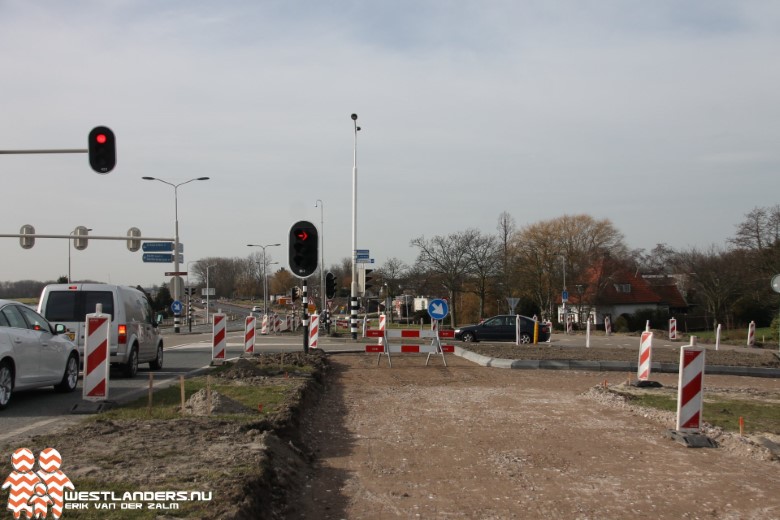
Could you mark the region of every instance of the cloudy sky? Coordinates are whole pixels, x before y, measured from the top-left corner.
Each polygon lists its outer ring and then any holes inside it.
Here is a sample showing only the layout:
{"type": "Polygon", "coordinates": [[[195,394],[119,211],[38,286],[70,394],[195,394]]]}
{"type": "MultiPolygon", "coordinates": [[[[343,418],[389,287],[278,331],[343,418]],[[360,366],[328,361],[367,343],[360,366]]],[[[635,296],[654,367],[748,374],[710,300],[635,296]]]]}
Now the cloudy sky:
{"type": "MultiPolygon", "coordinates": [[[[113,128],[118,140],[118,165],[112,173],[99,176],[89,168],[86,155],[0,155],[2,234],[16,233],[28,223],[40,234],[66,234],[81,224],[97,235],[122,236],[135,226],[146,236],[172,237],[174,229],[174,188],[140,177],[155,176],[175,184],[206,175],[212,179],[178,188],[178,212],[185,262],[211,256],[245,257],[254,251],[245,244],[284,243],[268,250],[269,256],[286,266],[287,231],[297,219],[321,223],[317,199],[324,201],[324,245],[327,266],[351,255],[353,112],[358,114],[358,249],[369,249],[378,266],[392,256],[412,263],[417,255],[409,240],[477,228],[494,234],[499,214],[507,210],[521,226],[571,213],[610,219],[632,247],[650,249],[661,241],[675,248],[723,246],[747,211],[780,203],[780,3],[767,1],[637,1],[412,0],[378,1],[0,0],[0,149],[85,148],[88,131],[99,124],[113,128]]],[[[86,250],[72,252],[72,277],[131,284],[160,284],[173,265],[148,263],[117,241],[92,241],[86,250]]],[[[39,239],[33,249],[23,250],[15,238],[3,238],[0,280],[49,280],[68,273],[68,245],[66,240],[39,239]]]]}

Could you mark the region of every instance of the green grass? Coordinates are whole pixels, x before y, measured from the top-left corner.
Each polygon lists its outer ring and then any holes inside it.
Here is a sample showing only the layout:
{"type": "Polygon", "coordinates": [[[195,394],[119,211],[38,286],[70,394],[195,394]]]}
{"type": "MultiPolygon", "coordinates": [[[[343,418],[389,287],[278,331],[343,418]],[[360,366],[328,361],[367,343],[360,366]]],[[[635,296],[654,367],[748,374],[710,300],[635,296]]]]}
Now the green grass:
{"type": "MultiPolygon", "coordinates": [[[[762,432],[780,434],[780,407],[775,403],[760,402],[744,400],[710,399],[705,399],[703,404],[702,419],[708,423],[732,432],[739,432],[739,418],[743,417],[745,433],[762,432]]],[[[630,396],[631,403],[646,407],[675,412],[677,408],[676,396],[644,394],[630,396]]]]}
{"type": "MultiPolygon", "coordinates": [[[[282,383],[267,385],[238,385],[212,377],[211,390],[218,392],[245,405],[255,413],[245,414],[235,414],[220,417],[231,418],[240,422],[256,420],[261,416],[276,412],[290,390],[290,385],[282,383]],[[263,405],[262,412],[258,412],[259,404],[263,405]]],[[[118,408],[107,411],[94,418],[94,420],[141,420],[148,419],[169,420],[181,417],[181,393],[179,384],[157,391],[153,395],[151,414],[148,405],[148,396],[142,397],[118,408]]],[[[185,400],[190,398],[194,394],[206,387],[206,377],[200,377],[185,380],[184,384],[185,392],[185,400]]],[[[286,367],[290,372],[294,368],[301,372],[300,367],[286,367]]],[[[278,371],[278,366],[272,368],[278,371]]]]}
{"type": "MultiPolygon", "coordinates": [[[[730,329],[732,330],[721,329],[721,343],[740,345],[746,345],[748,331],[746,327],[742,329],[730,329]]],[[[776,340],[770,340],[773,336],[772,331],[769,327],[756,328],[755,337],[757,343],[774,341],[776,344],[776,340]]],[[[716,331],[695,331],[687,335],[697,337],[699,341],[706,343],[715,343],[716,331]]]]}

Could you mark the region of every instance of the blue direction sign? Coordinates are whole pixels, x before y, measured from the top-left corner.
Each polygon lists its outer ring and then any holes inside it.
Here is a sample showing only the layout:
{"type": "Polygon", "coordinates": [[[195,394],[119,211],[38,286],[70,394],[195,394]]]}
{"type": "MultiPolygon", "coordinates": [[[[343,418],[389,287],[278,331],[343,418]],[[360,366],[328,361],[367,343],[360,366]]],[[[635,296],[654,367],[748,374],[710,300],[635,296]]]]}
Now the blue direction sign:
{"type": "Polygon", "coordinates": [[[143,262],[162,263],[171,263],[174,261],[173,254],[155,253],[143,253],[142,258],[143,262]]]}
{"type": "Polygon", "coordinates": [[[562,290],[562,302],[567,304],[569,295],[568,296],[568,291],[564,290],[563,292],[562,290]]]}
{"type": "Polygon", "coordinates": [[[174,249],[174,242],[144,242],[142,245],[142,250],[145,252],[172,252],[174,249]]]}
{"type": "Polygon", "coordinates": [[[177,300],[174,300],[171,305],[171,309],[174,314],[181,314],[183,309],[183,305],[181,301],[177,300]]]}
{"type": "Polygon", "coordinates": [[[437,320],[441,320],[445,318],[448,314],[448,305],[446,301],[442,299],[435,299],[430,301],[427,309],[429,314],[432,319],[437,320]]]}

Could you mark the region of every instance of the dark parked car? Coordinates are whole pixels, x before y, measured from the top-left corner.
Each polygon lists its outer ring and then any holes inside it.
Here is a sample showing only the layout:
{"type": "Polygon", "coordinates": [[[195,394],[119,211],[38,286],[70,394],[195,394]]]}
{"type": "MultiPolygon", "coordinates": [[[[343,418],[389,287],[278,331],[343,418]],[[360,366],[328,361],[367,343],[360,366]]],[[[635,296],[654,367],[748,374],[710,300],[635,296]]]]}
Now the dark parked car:
{"type": "MultiPolygon", "coordinates": [[[[465,342],[484,341],[516,341],[516,321],[518,317],[514,315],[500,315],[483,320],[480,324],[460,327],[455,330],[455,337],[465,342]]],[[[519,316],[520,322],[520,342],[526,344],[533,342],[535,320],[524,316],[519,316]]],[[[547,324],[538,322],[538,342],[546,342],[550,336],[550,329],[547,324]]]]}

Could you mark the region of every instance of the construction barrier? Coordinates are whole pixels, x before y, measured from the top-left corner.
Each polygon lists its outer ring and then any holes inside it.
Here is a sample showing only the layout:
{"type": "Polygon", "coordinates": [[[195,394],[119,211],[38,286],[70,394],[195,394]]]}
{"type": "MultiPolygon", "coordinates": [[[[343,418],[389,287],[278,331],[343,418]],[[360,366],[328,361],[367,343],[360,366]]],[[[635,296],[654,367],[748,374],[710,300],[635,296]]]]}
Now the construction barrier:
{"type": "Polygon", "coordinates": [[[652,351],[653,332],[646,330],[641,335],[637,375],[638,381],[648,381],[651,373],[652,351]]]}
{"type": "MultiPolygon", "coordinates": [[[[386,315],[382,313],[379,317],[379,330],[383,332],[386,328],[386,315]]],[[[378,344],[382,344],[382,338],[378,338],[377,342],[378,344]]],[[[435,324],[435,319],[434,322],[435,324]]]]}
{"type": "Polygon", "coordinates": [[[606,336],[611,336],[612,332],[612,329],[611,320],[609,316],[605,316],[604,318],[604,322],[605,332],[606,336]]]}
{"type": "Polygon", "coordinates": [[[381,360],[382,354],[386,355],[390,367],[392,367],[390,353],[427,353],[426,367],[429,363],[432,354],[441,354],[444,366],[447,366],[444,353],[454,353],[454,345],[441,345],[440,338],[454,338],[454,330],[442,330],[436,331],[432,330],[392,329],[381,330],[369,328],[366,332],[366,338],[380,338],[380,343],[375,345],[365,345],[365,352],[378,354],[377,366],[381,360]],[[432,340],[430,345],[420,344],[391,344],[388,339],[410,339],[412,338],[432,340]]]}
{"type": "MultiPolygon", "coordinates": [[[[95,313],[86,315],[86,332],[84,348],[83,400],[94,401],[100,401],[108,399],[110,358],[109,357],[109,334],[111,315],[102,313],[102,304],[97,304],[95,313]]],[[[127,348],[131,348],[128,344],[127,348]]]]}
{"type": "Polygon", "coordinates": [[[573,321],[571,316],[566,317],[566,334],[572,334],[573,330],[573,321]]]}
{"type": "Polygon", "coordinates": [[[696,346],[696,337],[692,336],[690,345],[681,347],[679,369],[678,393],[676,430],[680,432],[695,433],[700,430],[703,398],[703,381],[705,362],[705,352],[703,348],[696,346]]]}
{"type": "Polygon", "coordinates": [[[244,354],[253,354],[256,340],[256,318],[253,316],[247,316],[245,323],[245,345],[244,354]]]}
{"type": "Polygon", "coordinates": [[[213,319],[212,359],[212,361],[217,361],[221,362],[225,360],[226,355],[226,323],[227,321],[225,313],[216,313],[212,315],[213,319]]]}
{"type": "Polygon", "coordinates": [[[747,346],[750,347],[754,347],[755,345],[755,331],[756,325],[754,321],[751,321],[749,324],[747,340],[747,346]]]}
{"type": "Polygon", "coordinates": [[[319,324],[319,315],[315,314],[310,315],[309,334],[309,342],[308,344],[309,348],[318,348],[319,324]]]}
{"type": "Polygon", "coordinates": [[[262,335],[266,335],[269,333],[268,332],[269,317],[268,314],[264,315],[262,321],[261,333],[262,335]]]}
{"type": "Polygon", "coordinates": [[[670,318],[669,323],[669,339],[672,340],[677,340],[677,320],[674,318],[670,318]]]}

